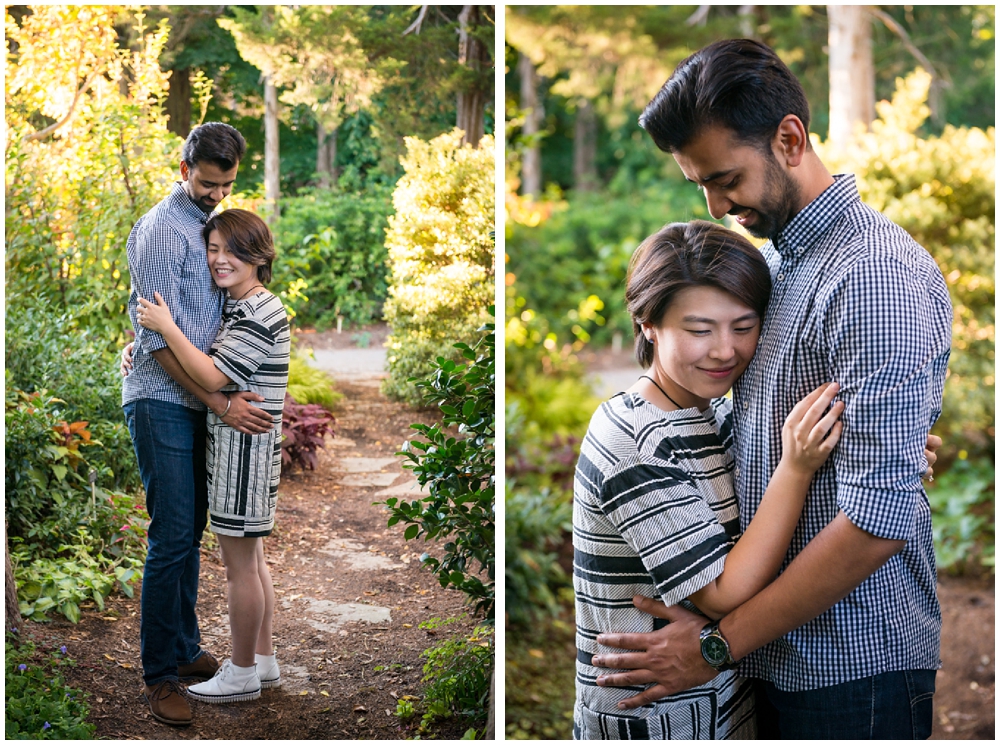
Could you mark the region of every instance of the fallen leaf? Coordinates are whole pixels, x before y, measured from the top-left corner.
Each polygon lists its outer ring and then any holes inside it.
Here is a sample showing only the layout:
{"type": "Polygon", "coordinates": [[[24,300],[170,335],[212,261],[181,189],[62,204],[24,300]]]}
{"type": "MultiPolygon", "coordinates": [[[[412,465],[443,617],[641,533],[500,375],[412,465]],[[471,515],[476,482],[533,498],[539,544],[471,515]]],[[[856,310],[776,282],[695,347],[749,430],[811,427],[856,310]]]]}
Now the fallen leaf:
{"type": "Polygon", "coordinates": [[[115,658],[106,653],[105,652],[104,657],[107,659],[113,662],[116,662],[115,658]]]}
{"type": "Polygon", "coordinates": [[[116,622],[119,618],[108,616],[104,617],[102,617],[102,620],[110,622],[116,622]]]}
{"type": "Polygon", "coordinates": [[[389,694],[391,698],[396,699],[398,698],[398,693],[394,691],[390,691],[389,694]]]}
{"type": "Polygon", "coordinates": [[[529,654],[534,657],[541,659],[544,659],[545,655],[544,651],[537,649],[530,649],[529,654]]]}
{"type": "Polygon", "coordinates": [[[120,667],[124,668],[125,669],[132,669],[133,666],[129,663],[118,663],[120,667]]]}
{"type": "Polygon", "coordinates": [[[402,624],[403,628],[412,628],[412,624],[402,624]]]}
{"type": "Polygon", "coordinates": [[[367,712],[367,709],[362,705],[356,705],[353,709],[354,713],[363,712],[367,712]]]}
{"type": "Polygon", "coordinates": [[[301,696],[308,695],[309,692],[306,690],[302,690],[304,691],[300,691],[299,695],[301,696]]]}
{"type": "Polygon", "coordinates": [[[329,695],[328,691],[322,690],[320,692],[321,695],[328,697],[329,695]]]}
{"type": "Polygon", "coordinates": [[[96,700],[97,703],[103,703],[104,699],[102,697],[98,697],[96,700]]]}

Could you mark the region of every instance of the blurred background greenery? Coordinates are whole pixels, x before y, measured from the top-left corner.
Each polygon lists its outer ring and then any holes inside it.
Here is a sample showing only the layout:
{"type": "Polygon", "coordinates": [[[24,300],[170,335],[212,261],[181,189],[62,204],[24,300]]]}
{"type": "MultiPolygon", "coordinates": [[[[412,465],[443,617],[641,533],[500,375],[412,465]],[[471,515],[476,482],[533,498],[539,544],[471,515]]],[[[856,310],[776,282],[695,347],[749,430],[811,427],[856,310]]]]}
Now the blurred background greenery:
{"type": "Polygon", "coordinates": [[[613,346],[629,348],[631,327],[621,299],[628,258],[640,241],[666,222],[709,217],[702,196],[637,125],[638,114],[681,59],[718,38],[753,37],[771,45],[802,82],[811,105],[813,143],[832,172],[855,172],[863,199],[909,231],[936,259],[947,281],[955,309],[952,354],[942,416],[933,431],[945,439],[935,482],[929,486],[939,570],[957,573],[994,571],[994,409],[995,13],[994,6],[871,6],[860,22],[871,40],[872,67],[851,79],[859,90],[867,76],[878,100],[867,129],[846,140],[831,140],[829,36],[832,12],[828,6],[588,6],[508,7],[506,17],[506,529],[507,658],[507,737],[512,738],[570,738],[574,690],[571,568],[572,477],[580,439],[599,400],[586,378],[587,362],[613,346]]]}

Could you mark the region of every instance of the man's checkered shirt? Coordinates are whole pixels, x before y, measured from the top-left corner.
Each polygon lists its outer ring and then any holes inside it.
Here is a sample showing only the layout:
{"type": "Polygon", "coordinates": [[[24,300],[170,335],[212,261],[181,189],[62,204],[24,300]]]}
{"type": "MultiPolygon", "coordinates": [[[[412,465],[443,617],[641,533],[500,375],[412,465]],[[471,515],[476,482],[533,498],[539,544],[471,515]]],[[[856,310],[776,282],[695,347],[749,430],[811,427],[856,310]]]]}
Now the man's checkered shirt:
{"type": "Polygon", "coordinates": [[[205,406],[170,377],[150,354],[167,346],[162,336],[139,325],[135,315],[139,296],[154,302],[154,292],[159,292],[170,309],[175,322],[187,338],[199,349],[207,354],[220,328],[224,294],[213,282],[207,264],[203,230],[208,217],[187,195],[180,183],[175,183],[170,195],[142,217],[134,226],[127,241],[127,255],[131,280],[131,292],[128,304],[128,312],[136,333],[136,343],[133,352],[133,369],[123,382],[122,405],[138,399],[152,399],[175,403],[198,410],[205,410],[205,406]]]}
{"type": "Polygon", "coordinates": [[[834,184],[802,211],[762,251],[771,269],[773,289],[756,356],[734,389],[736,480],[743,531],[754,515],[781,454],[781,427],[794,404],[822,383],[839,382],[845,407],[843,437],[830,459],[815,476],[784,566],[841,511],[858,527],[876,536],[906,541],[905,548],[826,613],[745,658],[739,667],[742,675],[770,680],[783,690],[809,690],[894,670],[939,668],[941,614],[935,592],[936,578],[929,505],[919,478],[927,466],[923,451],[929,429],[939,415],[951,339],[952,309],[946,284],[934,260],[904,230],[861,202],[853,176],[837,176],[834,184]]]}

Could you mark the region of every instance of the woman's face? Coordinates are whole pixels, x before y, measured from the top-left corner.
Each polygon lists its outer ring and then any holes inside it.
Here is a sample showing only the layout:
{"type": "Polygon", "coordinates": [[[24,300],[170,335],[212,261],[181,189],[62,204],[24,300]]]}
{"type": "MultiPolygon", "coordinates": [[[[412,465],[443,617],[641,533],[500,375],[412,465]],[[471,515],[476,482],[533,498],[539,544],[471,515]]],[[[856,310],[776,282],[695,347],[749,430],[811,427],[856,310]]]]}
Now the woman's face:
{"type": "Polygon", "coordinates": [[[231,251],[218,230],[214,230],[210,233],[207,245],[207,262],[213,279],[218,287],[229,290],[232,296],[239,297],[243,288],[250,289],[252,285],[257,284],[257,267],[242,261],[231,251]]]}
{"type": "Polygon", "coordinates": [[[659,325],[643,324],[643,331],[654,339],[655,353],[653,364],[689,395],[685,401],[678,401],[681,405],[705,408],[709,400],[725,394],[747,367],[755,351],[760,332],[760,319],[757,313],[734,296],[715,287],[699,286],[687,288],[677,293],[659,325]]]}

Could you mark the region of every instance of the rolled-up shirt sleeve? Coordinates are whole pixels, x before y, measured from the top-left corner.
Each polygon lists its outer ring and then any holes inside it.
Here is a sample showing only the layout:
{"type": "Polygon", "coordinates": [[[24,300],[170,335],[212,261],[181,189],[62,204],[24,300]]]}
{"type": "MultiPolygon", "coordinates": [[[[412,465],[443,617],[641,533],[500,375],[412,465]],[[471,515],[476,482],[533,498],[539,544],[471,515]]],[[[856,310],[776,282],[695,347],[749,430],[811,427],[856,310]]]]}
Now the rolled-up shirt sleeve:
{"type": "MultiPolygon", "coordinates": [[[[187,242],[177,230],[162,222],[154,222],[139,228],[134,245],[134,256],[129,256],[133,294],[155,303],[155,293],[159,292],[168,307],[175,312],[179,305],[184,263],[187,252],[187,242]]],[[[136,319],[137,298],[129,303],[129,312],[138,343],[148,354],[168,346],[161,334],[142,327],[136,319]]]]}
{"type": "Polygon", "coordinates": [[[836,470],[838,506],[856,526],[878,537],[905,541],[913,536],[917,500],[922,494],[921,475],[927,468],[924,450],[928,432],[941,410],[940,366],[946,365],[950,348],[950,326],[941,323],[940,303],[946,302],[928,278],[890,257],[877,257],[857,263],[830,295],[823,333],[833,379],[841,385],[840,397],[845,403],[843,436],[833,456],[836,470]]]}

